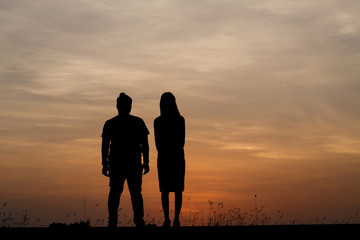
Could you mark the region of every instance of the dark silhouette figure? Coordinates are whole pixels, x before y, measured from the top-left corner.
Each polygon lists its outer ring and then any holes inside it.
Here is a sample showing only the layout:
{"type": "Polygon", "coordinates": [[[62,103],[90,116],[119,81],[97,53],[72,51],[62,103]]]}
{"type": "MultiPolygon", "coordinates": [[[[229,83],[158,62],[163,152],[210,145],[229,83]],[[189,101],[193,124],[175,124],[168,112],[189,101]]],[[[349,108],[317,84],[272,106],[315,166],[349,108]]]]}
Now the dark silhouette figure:
{"type": "Polygon", "coordinates": [[[175,216],[173,224],[174,227],[179,227],[180,225],[179,217],[182,204],[182,193],[184,190],[185,164],[184,150],[185,138],[185,119],[181,116],[177,107],[176,100],[173,94],[167,91],[166,93],[162,94],[160,102],[160,116],[154,120],[155,140],[158,156],[157,163],[159,184],[161,195],[161,200],[165,218],[164,225],[165,227],[169,227],[171,223],[169,216],[169,192],[174,192],[175,196],[175,216]]]}
{"type": "Polygon", "coordinates": [[[138,117],[130,115],[132,103],[132,99],[124,93],[121,93],[117,100],[118,115],[106,121],[103,128],[102,137],[102,174],[110,178],[110,190],[108,198],[108,214],[109,212],[108,226],[112,228],[117,227],[118,215],[118,209],[120,201],[120,197],[123,191],[124,183],[126,178],[131,198],[132,205],[134,216],[133,220],[137,227],[143,227],[145,224],[143,218],[144,216],[143,201],[141,190],[142,180],[142,174],[149,173],[149,153],[148,136],[149,132],[143,120],[138,117]],[[141,159],[141,155],[143,155],[143,165],[141,159]]]}

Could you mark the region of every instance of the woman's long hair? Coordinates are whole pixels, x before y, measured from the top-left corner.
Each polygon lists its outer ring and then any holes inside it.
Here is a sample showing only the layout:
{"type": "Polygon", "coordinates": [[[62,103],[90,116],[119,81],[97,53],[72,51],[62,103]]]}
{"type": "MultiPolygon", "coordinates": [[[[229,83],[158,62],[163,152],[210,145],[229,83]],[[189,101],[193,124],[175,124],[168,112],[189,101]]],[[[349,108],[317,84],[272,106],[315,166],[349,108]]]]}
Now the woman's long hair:
{"type": "Polygon", "coordinates": [[[181,116],[177,106],[175,96],[170,92],[166,92],[162,94],[160,101],[160,115],[163,117],[177,117],[181,116]]]}

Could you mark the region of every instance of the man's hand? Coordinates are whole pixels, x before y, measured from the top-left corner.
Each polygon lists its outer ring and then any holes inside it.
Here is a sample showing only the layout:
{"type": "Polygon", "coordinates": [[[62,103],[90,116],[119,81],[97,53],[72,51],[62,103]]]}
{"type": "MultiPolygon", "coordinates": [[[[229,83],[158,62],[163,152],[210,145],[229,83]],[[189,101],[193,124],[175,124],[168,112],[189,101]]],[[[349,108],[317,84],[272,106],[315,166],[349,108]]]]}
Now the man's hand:
{"type": "Polygon", "coordinates": [[[109,177],[109,159],[108,161],[109,156],[110,138],[108,137],[103,136],[102,139],[102,145],[101,149],[102,157],[102,166],[103,166],[102,170],[102,174],[107,177],[109,177]]]}
{"type": "Polygon", "coordinates": [[[148,173],[150,169],[149,170],[149,165],[147,164],[143,164],[144,173],[142,174],[144,175],[148,173]]]}
{"type": "Polygon", "coordinates": [[[103,165],[102,172],[103,175],[107,177],[109,177],[109,167],[105,165],[103,165]]]}

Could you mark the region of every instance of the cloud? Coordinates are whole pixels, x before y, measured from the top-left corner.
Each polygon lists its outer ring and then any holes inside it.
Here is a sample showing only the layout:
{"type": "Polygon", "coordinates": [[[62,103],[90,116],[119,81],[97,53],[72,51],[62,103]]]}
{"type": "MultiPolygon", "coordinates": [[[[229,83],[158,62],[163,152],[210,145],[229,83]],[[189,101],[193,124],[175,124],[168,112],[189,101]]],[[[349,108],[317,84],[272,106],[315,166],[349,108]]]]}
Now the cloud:
{"type": "MultiPolygon", "coordinates": [[[[194,3],[183,1],[129,2],[125,4],[117,4],[111,1],[80,1],[76,7],[72,1],[34,3],[30,1],[21,2],[3,1],[1,18],[6,25],[2,30],[2,63],[6,63],[2,73],[3,78],[11,79],[9,87],[20,86],[29,94],[61,100],[82,103],[98,101],[105,103],[116,91],[114,86],[135,92],[151,94],[144,86],[153,86],[160,90],[171,88],[186,96],[184,100],[189,104],[194,101],[202,105],[209,101],[213,102],[214,108],[227,105],[232,109],[238,109],[234,116],[239,116],[239,112],[260,112],[264,107],[273,111],[287,111],[289,107],[308,108],[301,98],[332,101],[329,93],[340,89],[345,93],[351,85],[356,85],[355,80],[342,81],[345,74],[354,80],[358,74],[355,64],[358,35],[355,31],[339,34],[343,29],[356,29],[358,22],[354,8],[332,1],[325,4],[308,1],[293,3],[282,1],[241,1],[198,1],[194,3]],[[293,105],[283,106],[289,98],[293,105]],[[10,66],[24,66],[17,69],[10,66]]],[[[339,109],[348,106],[350,101],[337,102],[339,109]]],[[[220,109],[226,115],[230,116],[233,110],[220,109]]]]}

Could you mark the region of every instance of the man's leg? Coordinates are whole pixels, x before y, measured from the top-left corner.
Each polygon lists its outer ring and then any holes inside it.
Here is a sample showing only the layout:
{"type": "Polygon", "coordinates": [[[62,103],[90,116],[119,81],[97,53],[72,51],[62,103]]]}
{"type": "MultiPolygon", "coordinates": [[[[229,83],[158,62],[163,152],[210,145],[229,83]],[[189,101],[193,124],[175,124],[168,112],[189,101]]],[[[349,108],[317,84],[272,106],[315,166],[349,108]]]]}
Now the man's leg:
{"type": "Polygon", "coordinates": [[[124,177],[115,176],[111,176],[110,179],[110,189],[108,199],[108,212],[109,216],[108,221],[108,227],[115,228],[117,227],[118,217],[118,209],[120,201],[120,198],[123,191],[123,187],[125,179],[124,177]]]}
{"type": "Polygon", "coordinates": [[[143,200],[141,191],[142,191],[141,187],[142,183],[142,172],[140,171],[133,174],[127,178],[127,179],[129,190],[131,197],[132,206],[134,215],[134,222],[137,227],[144,227],[145,223],[143,219],[144,217],[144,211],[143,200]]]}

